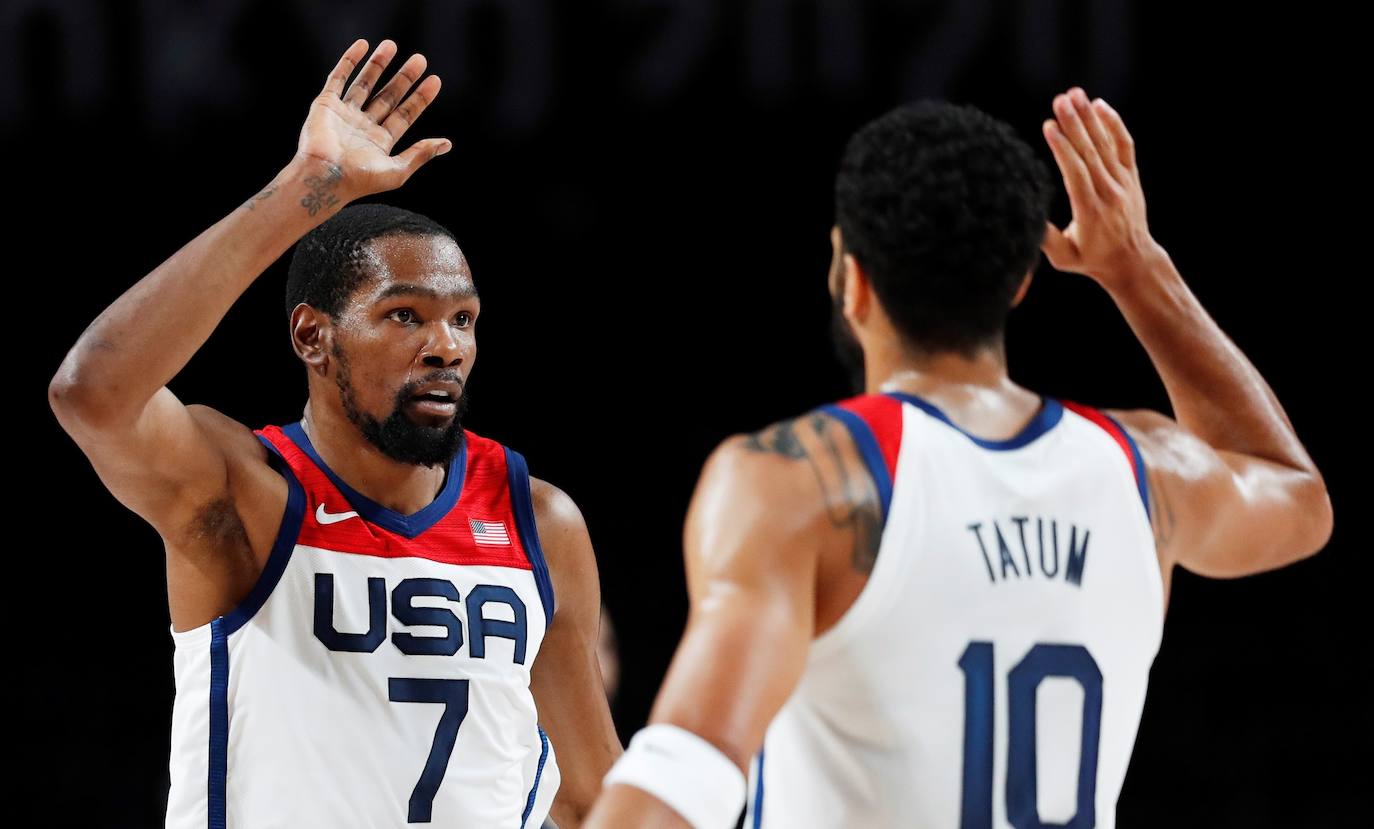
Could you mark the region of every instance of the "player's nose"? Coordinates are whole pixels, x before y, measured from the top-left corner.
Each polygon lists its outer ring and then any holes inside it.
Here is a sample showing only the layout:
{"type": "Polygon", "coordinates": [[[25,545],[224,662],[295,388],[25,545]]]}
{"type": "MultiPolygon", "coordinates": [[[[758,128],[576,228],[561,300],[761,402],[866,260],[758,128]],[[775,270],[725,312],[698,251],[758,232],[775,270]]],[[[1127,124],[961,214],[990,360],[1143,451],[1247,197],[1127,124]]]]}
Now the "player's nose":
{"type": "Polygon", "coordinates": [[[439,321],[433,330],[421,355],[422,362],[429,367],[451,367],[460,365],[465,358],[467,348],[466,333],[444,321],[439,321]]]}

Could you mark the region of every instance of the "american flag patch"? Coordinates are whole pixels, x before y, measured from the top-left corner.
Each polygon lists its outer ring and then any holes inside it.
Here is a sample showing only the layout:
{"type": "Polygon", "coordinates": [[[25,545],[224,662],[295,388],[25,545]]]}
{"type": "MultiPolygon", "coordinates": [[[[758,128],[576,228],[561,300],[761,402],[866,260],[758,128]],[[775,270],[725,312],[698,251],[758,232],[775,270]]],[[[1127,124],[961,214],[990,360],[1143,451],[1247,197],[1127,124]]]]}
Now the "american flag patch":
{"type": "Polygon", "coordinates": [[[498,521],[469,519],[470,525],[475,542],[479,545],[496,546],[510,546],[510,540],[504,522],[498,521]]]}

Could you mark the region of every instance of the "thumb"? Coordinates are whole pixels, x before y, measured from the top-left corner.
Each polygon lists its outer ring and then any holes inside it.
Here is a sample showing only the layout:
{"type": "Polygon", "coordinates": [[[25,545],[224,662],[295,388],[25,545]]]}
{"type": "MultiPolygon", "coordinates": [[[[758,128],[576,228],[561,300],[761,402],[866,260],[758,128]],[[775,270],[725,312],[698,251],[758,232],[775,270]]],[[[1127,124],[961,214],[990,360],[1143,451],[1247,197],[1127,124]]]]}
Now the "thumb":
{"type": "Polygon", "coordinates": [[[431,138],[418,141],[406,150],[395,157],[397,163],[403,170],[407,179],[417,170],[434,157],[447,153],[452,147],[452,141],[442,138],[431,138]]]}
{"type": "Polygon", "coordinates": [[[1052,223],[1047,222],[1045,238],[1040,247],[1050,262],[1057,270],[1069,272],[1076,272],[1079,256],[1076,246],[1069,238],[1052,223]]]}

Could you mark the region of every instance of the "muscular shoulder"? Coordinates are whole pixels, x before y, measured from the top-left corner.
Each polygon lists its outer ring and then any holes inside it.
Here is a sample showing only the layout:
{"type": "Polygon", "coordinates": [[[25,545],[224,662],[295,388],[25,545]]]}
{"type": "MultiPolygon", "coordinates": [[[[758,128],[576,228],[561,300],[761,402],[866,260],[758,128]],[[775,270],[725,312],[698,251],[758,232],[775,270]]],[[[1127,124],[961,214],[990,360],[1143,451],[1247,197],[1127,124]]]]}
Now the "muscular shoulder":
{"type": "Polygon", "coordinates": [[[580,510],[571,497],[558,487],[546,481],[531,476],[530,483],[532,504],[541,540],[546,548],[550,541],[556,542],[571,536],[586,535],[587,531],[585,521],[580,510]]]}
{"type": "Polygon", "coordinates": [[[553,484],[531,476],[530,483],[532,505],[541,546],[550,572],[560,613],[564,607],[575,607],[580,614],[590,604],[590,613],[599,614],[599,583],[595,557],[585,521],[579,508],[570,496],[553,484]]]}
{"type": "Polygon", "coordinates": [[[1226,483],[1230,476],[1222,460],[1210,446],[1166,415],[1150,410],[1112,411],[1107,412],[1119,422],[1135,442],[1144,465],[1149,493],[1150,522],[1161,561],[1167,565],[1174,560],[1179,524],[1196,505],[1215,497],[1215,491],[1226,483]]]}
{"type": "Polygon", "coordinates": [[[835,545],[841,545],[857,570],[871,571],[881,533],[881,507],[873,480],[846,426],[830,414],[816,411],[776,423],[754,433],[734,436],[719,445],[706,464],[692,510],[699,532],[721,537],[697,547],[706,556],[714,550],[744,549],[750,545],[729,537],[742,533],[783,542],[764,547],[785,556],[805,546],[819,553],[835,545]]]}
{"type": "Polygon", "coordinates": [[[1105,412],[1127,429],[1138,442],[1143,439],[1153,441],[1166,436],[1179,429],[1177,423],[1171,418],[1159,412],[1146,409],[1135,409],[1133,410],[1107,410],[1105,412]]]}
{"type": "Polygon", "coordinates": [[[1141,409],[1137,410],[1113,410],[1106,412],[1119,422],[1135,442],[1145,464],[1152,488],[1156,480],[1179,478],[1198,480],[1223,466],[1216,452],[1206,443],[1168,416],[1155,411],[1141,409]]]}

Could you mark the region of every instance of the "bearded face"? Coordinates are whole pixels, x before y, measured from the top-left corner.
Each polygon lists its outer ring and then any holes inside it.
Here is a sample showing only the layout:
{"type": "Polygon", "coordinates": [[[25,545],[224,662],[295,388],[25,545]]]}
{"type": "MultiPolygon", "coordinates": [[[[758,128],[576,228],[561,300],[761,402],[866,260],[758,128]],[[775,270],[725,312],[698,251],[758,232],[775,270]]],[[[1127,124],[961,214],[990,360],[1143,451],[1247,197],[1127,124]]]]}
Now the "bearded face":
{"type": "Polygon", "coordinates": [[[464,438],[462,417],[466,410],[468,399],[462,376],[455,370],[437,370],[426,376],[406,383],[397,390],[389,413],[381,420],[361,409],[346,354],[336,343],[331,352],[338,363],[336,378],[343,407],[348,418],[369,442],[386,456],[401,463],[431,467],[449,462],[462,446],[464,438]],[[454,404],[454,413],[448,416],[434,416],[418,410],[419,393],[423,387],[435,383],[457,384],[464,389],[454,404]]]}

